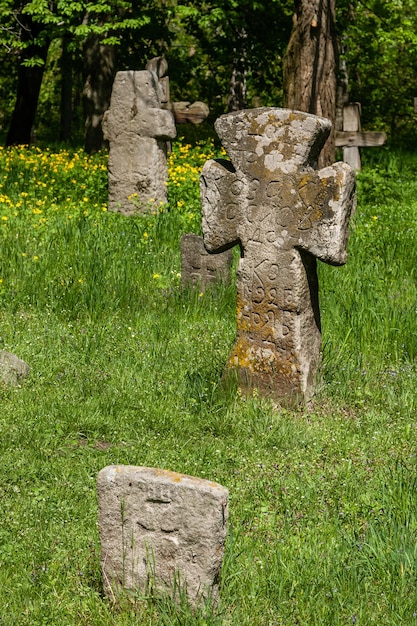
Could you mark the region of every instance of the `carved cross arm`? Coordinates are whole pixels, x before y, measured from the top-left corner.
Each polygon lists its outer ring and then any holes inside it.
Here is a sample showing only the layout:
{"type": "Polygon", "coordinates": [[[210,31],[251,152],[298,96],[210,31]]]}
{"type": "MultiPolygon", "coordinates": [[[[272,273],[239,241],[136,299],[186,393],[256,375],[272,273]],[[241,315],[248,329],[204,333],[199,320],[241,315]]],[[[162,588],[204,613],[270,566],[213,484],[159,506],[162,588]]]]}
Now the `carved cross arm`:
{"type": "Polygon", "coordinates": [[[230,248],[239,243],[239,236],[237,231],[238,215],[241,210],[237,196],[234,192],[239,183],[239,178],[229,161],[211,160],[204,165],[200,179],[200,188],[202,207],[202,223],[205,247],[210,252],[220,252],[230,248]]]}
{"type": "Polygon", "coordinates": [[[338,162],[311,175],[309,179],[304,175],[299,182],[299,194],[303,201],[303,215],[300,221],[295,243],[296,247],[303,249],[324,262],[333,265],[341,265],[346,263],[349,218],[355,209],[356,202],[355,187],[355,174],[351,167],[345,163],[338,162]]]}

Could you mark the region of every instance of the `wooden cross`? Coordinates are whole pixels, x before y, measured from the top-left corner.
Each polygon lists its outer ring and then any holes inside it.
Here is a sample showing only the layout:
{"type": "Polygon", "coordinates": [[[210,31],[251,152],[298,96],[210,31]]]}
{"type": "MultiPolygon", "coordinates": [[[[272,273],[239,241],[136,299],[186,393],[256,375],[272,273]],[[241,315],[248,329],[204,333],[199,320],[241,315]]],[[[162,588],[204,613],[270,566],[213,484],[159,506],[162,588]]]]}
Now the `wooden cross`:
{"type": "Polygon", "coordinates": [[[330,132],[331,121],[304,113],[275,108],[261,108],[235,112],[222,116],[216,121],[215,128],[232,162],[209,160],[204,166],[201,177],[201,190],[204,244],[209,252],[221,251],[239,245],[242,251],[238,271],[237,330],[236,340],[226,371],[236,371],[242,390],[251,392],[256,387],[262,394],[282,399],[289,404],[309,399],[313,392],[321,350],[321,337],[316,258],[334,265],[345,264],[349,219],[355,203],[355,179],[353,170],[345,163],[338,163],[318,171],[314,169],[320,151],[330,132]]]}
{"type": "Polygon", "coordinates": [[[168,70],[168,63],[164,57],[160,56],[151,59],[146,66],[146,70],[155,72],[159,81],[161,89],[161,107],[173,112],[176,124],[189,123],[197,125],[203,122],[209,114],[209,109],[208,105],[198,100],[192,104],[187,101],[175,102],[171,102],[170,97],[168,70]]]}
{"type": "Polygon", "coordinates": [[[344,106],[343,111],[343,131],[336,132],[335,137],[335,146],[343,148],[343,161],[349,164],[355,171],[361,171],[361,161],[359,147],[373,147],[385,145],[386,139],[386,132],[370,131],[362,132],[360,118],[361,108],[360,103],[349,103],[344,106]]]}

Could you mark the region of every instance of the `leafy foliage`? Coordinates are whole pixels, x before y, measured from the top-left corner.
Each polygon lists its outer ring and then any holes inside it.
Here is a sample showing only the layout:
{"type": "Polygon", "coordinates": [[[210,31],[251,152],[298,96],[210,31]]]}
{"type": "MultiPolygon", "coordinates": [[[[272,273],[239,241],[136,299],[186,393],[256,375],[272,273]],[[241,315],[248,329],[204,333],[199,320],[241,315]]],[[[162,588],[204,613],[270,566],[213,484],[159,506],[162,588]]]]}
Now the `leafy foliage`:
{"type": "Polygon", "coordinates": [[[350,92],[351,100],[361,102],[363,111],[363,122],[366,128],[384,129],[389,131],[392,137],[400,137],[402,141],[411,145],[415,142],[415,114],[413,108],[415,93],[415,70],[417,63],[417,10],[414,0],[391,0],[383,2],[379,0],[358,0],[350,4],[350,12],[344,37],[346,45],[346,55],[350,84],[350,92]]]}
{"type": "MultiPolygon", "coordinates": [[[[227,2],[223,0],[186,1],[182,0],[143,0],[136,2],[125,0],[57,0],[51,3],[46,0],[0,0],[0,51],[1,125],[4,131],[8,124],[14,102],[17,70],[20,60],[32,68],[44,62],[32,45],[55,41],[47,62],[48,85],[44,82],[39,119],[49,136],[58,137],[59,131],[50,122],[49,112],[53,109],[59,113],[61,73],[59,58],[63,38],[74,59],[73,109],[81,129],[82,45],[88,36],[99,36],[101,43],[117,47],[117,69],[142,69],[152,56],[165,55],[169,63],[172,99],[179,101],[203,100],[209,104],[213,118],[227,110],[233,74],[245,82],[246,106],[282,105],[282,59],[289,40],[293,7],[293,0],[274,0],[268,3],[251,0],[227,2]],[[30,24],[37,25],[31,36],[21,37],[20,22],[25,25],[27,35],[31,35],[30,24]]],[[[417,13],[414,0],[337,0],[337,27],[342,40],[349,74],[350,100],[361,102],[364,129],[386,129],[393,138],[410,144],[415,143],[415,114],[413,108],[415,73],[417,62],[417,13]]]]}
{"type": "Polygon", "coordinates": [[[245,71],[247,83],[247,106],[270,105],[282,105],[282,59],[291,31],[292,3],[285,0],[277,0],[267,3],[246,0],[242,2],[227,2],[223,0],[214,0],[203,2],[184,2],[179,0],[175,12],[177,28],[183,29],[187,44],[182,50],[181,60],[188,73],[188,83],[196,97],[201,98],[203,93],[212,108],[221,113],[226,110],[229,85],[234,63],[241,64],[240,71],[245,71]],[[205,73],[200,70],[205,67],[205,73]]]}

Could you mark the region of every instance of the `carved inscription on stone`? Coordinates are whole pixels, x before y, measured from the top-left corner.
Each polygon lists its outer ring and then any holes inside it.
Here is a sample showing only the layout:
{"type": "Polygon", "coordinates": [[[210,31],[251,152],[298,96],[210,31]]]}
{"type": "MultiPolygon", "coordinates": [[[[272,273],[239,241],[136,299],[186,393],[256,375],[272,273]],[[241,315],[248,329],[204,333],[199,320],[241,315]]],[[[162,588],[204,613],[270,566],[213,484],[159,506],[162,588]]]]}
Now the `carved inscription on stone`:
{"type": "Polygon", "coordinates": [[[222,562],[228,512],[228,490],[216,483],[160,469],[119,465],[107,467],[100,471],[97,482],[99,530],[101,545],[101,560],[105,592],[114,598],[118,588],[122,588],[147,593],[152,589],[173,596],[175,585],[180,585],[182,591],[186,591],[189,601],[195,605],[209,597],[216,602],[222,562]]]}
{"type": "Polygon", "coordinates": [[[165,104],[164,85],[160,84],[156,73],[151,70],[117,72],[113,86],[110,107],[104,116],[103,123],[104,136],[110,142],[109,163],[109,209],[127,214],[140,213],[150,208],[148,203],[157,204],[167,201],[167,154],[166,141],[175,137],[176,131],[172,112],[162,108],[165,104]]]}
{"type": "Polygon", "coordinates": [[[316,258],[334,265],[345,264],[349,219],[355,204],[355,180],[353,171],[346,164],[338,163],[319,171],[315,169],[318,155],[330,131],[331,121],[304,113],[274,108],[262,108],[226,114],[217,120],[215,127],[231,161],[210,161],[205,164],[201,177],[201,190],[204,244],[209,251],[225,250],[239,243],[242,253],[238,270],[237,336],[228,367],[237,370],[241,386],[248,391],[258,388],[262,393],[284,399],[290,403],[308,399],[313,393],[316,374],[320,362],[321,338],[316,258]]]}
{"type": "Polygon", "coordinates": [[[232,251],[228,250],[215,254],[209,254],[204,246],[203,238],[191,233],[182,236],[181,241],[181,284],[183,288],[190,286],[198,288],[203,291],[209,286],[217,282],[221,282],[225,284],[230,284],[231,276],[231,267],[233,258],[232,251]]]}

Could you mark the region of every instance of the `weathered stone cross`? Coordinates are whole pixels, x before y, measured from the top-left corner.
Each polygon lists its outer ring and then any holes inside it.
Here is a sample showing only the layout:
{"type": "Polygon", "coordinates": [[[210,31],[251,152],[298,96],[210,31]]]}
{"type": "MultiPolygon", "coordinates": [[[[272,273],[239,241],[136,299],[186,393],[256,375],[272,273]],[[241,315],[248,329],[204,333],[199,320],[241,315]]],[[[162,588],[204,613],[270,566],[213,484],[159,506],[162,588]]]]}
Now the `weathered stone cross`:
{"type": "Polygon", "coordinates": [[[355,204],[355,178],[353,170],[346,163],[338,163],[318,171],[314,169],[320,151],[330,131],[331,121],[305,113],[275,108],[261,108],[231,113],[220,117],[215,124],[216,130],[232,161],[211,160],[204,165],[201,178],[204,244],[209,252],[221,251],[240,244],[241,252],[238,274],[237,334],[227,369],[237,371],[241,388],[250,392],[256,387],[261,394],[281,399],[287,404],[308,400],[314,391],[314,385],[321,354],[321,337],[316,258],[333,265],[345,264],[349,219],[355,204]]]}
{"type": "Polygon", "coordinates": [[[110,144],[109,161],[109,210],[121,212],[126,215],[144,212],[150,208],[150,202],[163,203],[167,202],[167,188],[166,184],[168,176],[166,140],[174,138],[176,131],[173,114],[169,111],[162,108],[166,96],[155,72],[144,71],[123,71],[117,72],[113,86],[110,107],[103,117],[103,131],[110,144]]]}

